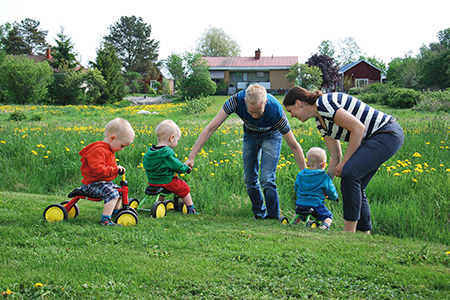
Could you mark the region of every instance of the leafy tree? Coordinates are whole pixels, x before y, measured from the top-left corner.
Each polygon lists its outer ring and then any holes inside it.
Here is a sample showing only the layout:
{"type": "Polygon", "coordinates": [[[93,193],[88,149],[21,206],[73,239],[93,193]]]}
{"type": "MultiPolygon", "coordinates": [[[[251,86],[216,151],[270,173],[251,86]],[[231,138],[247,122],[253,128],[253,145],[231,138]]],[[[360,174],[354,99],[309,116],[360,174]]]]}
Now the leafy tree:
{"type": "Polygon", "coordinates": [[[1,68],[0,77],[0,88],[4,93],[3,97],[5,98],[6,103],[25,104],[29,104],[42,103],[47,101],[47,87],[51,82],[53,73],[51,68],[47,62],[35,63],[34,60],[21,56],[7,56],[1,68]]]}
{"type": "Polygon", "coordinates": [[[84,84],[82,85],[82,89],[84,93],[84,99],[85,103],[90,104],[104,104],[97,101],[102,97],[103,90],[104,92],[106,87],[107,83],[102,74],[100,70],[96,69],[90,69],[84,74],[82,74],[84,80],[84,84]]]}
{"type": "Polygon", "coordinates": [[[236,41],[230,36],[222,29],[215,27],[208,27],[200,38],[197,39],[197,46],[196,51],[203,56],[208,57],[227,57],[240,56],[241,52],[240,48],[236,41]]]}
{"type": "Polygon", "coordinates": [[[137,93],[142,91],[144,86],[143,79],[142,75],[136,72],[135,72],[130,71],[125,73],[125,81],[128,86],[130,94],[131,93],[137,93]]]}
{"type": "Polygon", "coordinates": [[[209,71],[209,67],[206,60],[202,59],[201,54],[194,54],[187,52],[183,55],[172,54],[166,61],[166,65],[169,71],[175,79],[175,83],[176,89],[180,92],[183,99],[205,97],[215,93],[216,89],[216,85],[214,81],[212,81],[209,71]]]}
{"type": "Polygon", "coordinates": [[[319,55],[326,55],[330,57],[330,58],[334,58],[335,52],[335,48],[332,42],[328,40],[325,40],[321,42],[322,43],[318,46],[319,48],[318,56],[319,55]]]}
{"type": "Polygon", "coordinates": [[[419,82],[419,76],[418,61],[409,54],[405,54],[405,57],[401,58],[396,58],[392,59],[388,66],[387,73],[387,79],[388,83],[392,83],[396,87],[403,88],[416,89],[420,89],[419,82]]]}
{"type": "Polygon", "coordinates": [[[9,32],[12,28],[12,27],[11,23],[7,22],[5,24],[1,24],[0,27],[0,52],[3,51],[5,46],[3,41],[7,38],[9,32]]]}
{"type": "Polygon", "coordinates": [[[319,55],[315,54],[305,63],[311,67],[315,66],[320,68],[322,76],[322,82],[320,86],[321,90],[322,89],[328,88],[335,85],[339,78],[339,68],[335,62],[334,63],[334,59],[327,55],[319,55]]]}
{"type": "Polygon", "coordinates": [[[290,82],[294,80],[297,85],[309,90],[313,90],[320,89],[322,82],[322,76],[321,69],[316,66],[310,66],[306,64],[299,64],[298,62],[290,67],[290,72],[286,77],[290,82]]]}
{"type": "Polygon", "coordinates": [[[54,59],[53,62],[50,62],[50,65],[54,68],[61,71],[65,71],[74,69],[78,64],[76,60],[76,56],[77,54],[74,50],[74,45],[71,40],[64,32],[64,27],[60,26],[60,31],[57,35],[58,38],[55,41],[57,45],[52,48],[52,55],[54,59]]]}
{"type": "Polygon", "coordinates": [[[101,73],[106,83],[103,90],[101,95],[97,101],[98,104],[111,103],[118,102],[122,100],[125,95],[125,83],[121,73],[121,62],[117,55],[114,47],[107,45],[97,50],[97,55],[96,62],[91,62],[92,67],[98,69],[101,73]]]}
{"type": "Polygon", "coordinates": [[[158,74],[158,69],[159,63],[157,63],[159,43],[150,38],[152,28],[144,22],[141,17],[138,18],[134,15],[130,17],[123,16],[113,25],[109,26],[110,34],[104,37],[105,42],[113,46],[116,50],[118,56],[122,62],[123,66],[127,72],[137,72],[143,75],[147,74],[152,77],[156,77],[158,74]]]}
{"type": "Polygon", "coordinates": [[[60,105],[76,105],[81,104],[84,100],[84,92],[82,88],[85,80],[82,72],[72,70],[68,70],[63,72],[55,73],[53,82],[48,88],[53,104],[60,105]]]}
{"type": "Polygon", "coordinates": [[[439,42],[445,49],[450,49],[450,28],[447,28],[443,30],[438,32],[438,36],[439,42]]]}
{"type": "Polygon", "coordinates": [[[9,30],[6,38],[2,38],[2,42],[5,46],[8,54],[20,54],[33,55],[42,54],[48,46],[46,42],[46,38],[48,31],[38,29],[40,22],[27,18],[19,23],[15,22],[11,30],[9,30]]]}
{"type": "Polygon", "coordinates": [[[354,38],[352,37],[347,37],[339,41],[340,52],[338,56],[338,60],[339,62],[342,66],[349,63],[356,62],[361,55],[362,55],[362,53],[354,38]]]}

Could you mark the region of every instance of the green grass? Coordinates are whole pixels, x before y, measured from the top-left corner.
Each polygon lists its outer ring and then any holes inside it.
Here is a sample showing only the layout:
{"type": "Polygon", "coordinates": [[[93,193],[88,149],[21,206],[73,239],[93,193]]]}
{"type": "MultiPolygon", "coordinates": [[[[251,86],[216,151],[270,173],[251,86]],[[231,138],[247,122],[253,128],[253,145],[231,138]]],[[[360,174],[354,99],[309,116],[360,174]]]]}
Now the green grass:
{"type": "MultiPolygon", "coordinates": [[[[301,298],[364,299],[449,298],[450,203],[448,196],[450,181],[450,119],[448,114],[426,113],[377,107],[395,117],[405,130],[405,143],[398,153],[381,167],[366,190],[370,202],[374,227],[372,236],[343,234],[342,203],[326,203],[333,213],[334,219],[330,232],[307,229],[301,226],[284,226],[275,221],[252,221],[251,207],[242,178],[242,122],[233,114],[210,139],[196,159],[193,172],[182,177],[190,186],[194,202],[201,214],[193,218],[170,212],[165,218],[155,220],[144,212],[139,212],[139,224],[135,227],[105,228],[98,225],[102,204],[88,201],[80,201],[80,216],[67,222],[50,224],[43,221],[42,213],[48,205],[68,200],[67,194],[81,183],[78,151],[91,142],[103,139],[103,130],[105,123],[116,116],[129,120],[136,132],[136,138],[132,145],[117,154],[118,163],[126,167],[131,198],[143,199],[146,183],[145,173],[142,168],[142,155],[156,139],[154,129],[160,121],[169,118],[177,122],[182,131],[182,138],[175,151],[181,161],[185,160],[200,132],[216,114],[227,97],[214,97],[212,106],[202,115],[194,117],[182,115],[180,102],[169,104],[139,107],[43,106],[0,106],[0,165],[4,174],[0,184],[0,236],[2,240],[0,271],[0,290],[15,292],[6,297],[18,299],[147,299],[278,299],[301,298]],[[10,114],[20,111],[28,118],[23,121],[8,121],[10,114]],[[136,115],[140,109],[159,112],[151,115],[136,115]],[[31,117],[38,114],[43,118],[39,121],[31,121],[31,117]]],[[[282,215],[292,218],[295,207],[293,186],[298,169],[287,145],[283,142],[277,177],[282,215]]],[[[312,146],[326,147],[312,121],[303,124],[292,118],[293,132],[305,152],[312,146]]],[[[334,181],[339,193],[339,177],[334,181]]]]}

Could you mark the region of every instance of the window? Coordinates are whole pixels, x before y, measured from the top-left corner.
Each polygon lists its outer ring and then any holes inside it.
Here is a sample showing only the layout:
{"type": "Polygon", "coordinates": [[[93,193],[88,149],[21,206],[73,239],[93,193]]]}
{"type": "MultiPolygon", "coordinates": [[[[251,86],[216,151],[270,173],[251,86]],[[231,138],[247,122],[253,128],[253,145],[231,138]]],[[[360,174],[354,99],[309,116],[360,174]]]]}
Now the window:
{"type": "Polygon", "coordinates": [[[369,79],[365,78],[367,79],[355,79],[355,87],[361,88],[369,85],[369,79]]]}

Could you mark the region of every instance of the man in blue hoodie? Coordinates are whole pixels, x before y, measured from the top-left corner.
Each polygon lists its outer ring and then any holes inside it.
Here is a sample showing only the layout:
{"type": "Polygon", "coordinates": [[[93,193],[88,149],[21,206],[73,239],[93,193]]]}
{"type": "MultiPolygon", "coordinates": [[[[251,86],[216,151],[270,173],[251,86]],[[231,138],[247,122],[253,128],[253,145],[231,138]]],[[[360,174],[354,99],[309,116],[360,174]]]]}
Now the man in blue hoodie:
{"type": "Polygon", "coordinates": [[[297,196],[296,205],[302,208],[308,209],[312,208],[315,210],[318,220],[322,222],[319,228],[328,230],[331,225],[333,216],[331,212],[324,206],[325,195],[331,200],[337,200],[338,196],[336,189],[330,178],[325,171],[326,157],[326,153],[324,149],[317,147],[312,147],[307,154],[307,165],[309,168],[304,169],[298,173],[295,184],[295,191],[297,196]]]}

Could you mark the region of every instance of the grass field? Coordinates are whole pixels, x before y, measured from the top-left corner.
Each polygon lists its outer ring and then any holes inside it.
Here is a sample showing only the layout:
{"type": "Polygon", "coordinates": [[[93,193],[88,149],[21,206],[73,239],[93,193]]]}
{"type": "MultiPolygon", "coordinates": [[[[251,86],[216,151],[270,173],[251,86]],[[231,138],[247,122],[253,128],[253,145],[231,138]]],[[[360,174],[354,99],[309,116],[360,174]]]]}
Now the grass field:
{"type": "MultiPolygon", "coordinates": [[[[156,143],[154,128],[160,121],[169,118],[177,122],[183,134],[176,152],[180,160],[184,162],[200,132],[221,107],[227,97],[214,97],[214,104],[201,116],[184,116],[181,110],[183,104],[177,103],[140,107],[102,107],[0,106],[0,164],[4,174],[0,184],[0,234],[2,241],[0,271],[0,288],[7,298],[24,299],[286,299],[293,298],[330,299],[448,299],[450,294],[450,208],[447,188],[450,182],[450,117],[445,114],[432,114],[376,107],[395,116],[405,130],[405,142],[401,150],[381,168],[367,189],[374,225],[373,236],[343,234],[342,203],[326,203],[335,216],[331,231],[323,232],[299,226],[285,226],[275,221],[252,221],[251,207],[242,178],[242,122],[235,116],[231,116],[212,137],[197,158],[193,173],[182,177],[191,187],[194,202],[201,214],[193,217],[170,212],[165,218],[155,220],[144,212],[140,212],[138,226],[122,228],[105,228],[98,225],[102,205],[91,201],[80,202],[80,216],[67,222],[46,224],[41,216],[46,206],[68,200],[66,196],[72,189],[80,185],[79,158],[78,151],[91,142],[103,139],[103,128],[107,121],[120,116],[130,121],[137,134],[134,143],[117,154],[118,163],[126,167],[131,197],[142,199],[146,183],[145,174],[142,168],[142,155],[152,143],[156,143]],[[29,120],[21,121],[8,121],[11,112],[23,112],[29,120]],[[158,114],[136,115],[141,108],[158,114]],[[42,121],[28,121],[37,115],[42,117],[42,121]]],[[[295,208],[293,186],[298,169],[287,145],[283,143],[277,174],[282,214],[291,218],[295,208]]],[[[291,123],[295,135],[305,151],[314,146],[326,146],[311,122],[303,124],[292,118],[291,123]]],[[[334,180],[339,192],[339,178],[334,180]]]]}

